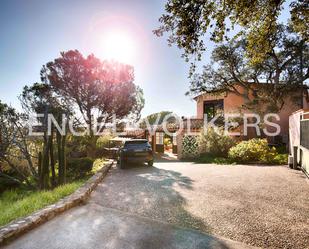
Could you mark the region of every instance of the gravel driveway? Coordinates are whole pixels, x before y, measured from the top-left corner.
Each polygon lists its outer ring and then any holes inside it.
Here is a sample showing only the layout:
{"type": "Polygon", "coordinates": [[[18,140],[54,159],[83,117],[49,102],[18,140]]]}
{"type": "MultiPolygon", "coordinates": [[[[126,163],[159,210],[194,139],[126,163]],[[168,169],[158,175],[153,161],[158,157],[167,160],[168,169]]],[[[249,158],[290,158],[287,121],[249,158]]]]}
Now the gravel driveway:
{"type": "Polygon", "coordinates": [[[155,163],[154,167],[141,166],[122,170],[113,168],[109,175],[93,194],[91,201],[106,207],[128,212],[186,227],[221,236],[255,246],[266,248],[309,248],[309,182],[301,172],[291,170],[283,166],[240,166],[206,165],[175,161],[173,162],[155,163]]]}

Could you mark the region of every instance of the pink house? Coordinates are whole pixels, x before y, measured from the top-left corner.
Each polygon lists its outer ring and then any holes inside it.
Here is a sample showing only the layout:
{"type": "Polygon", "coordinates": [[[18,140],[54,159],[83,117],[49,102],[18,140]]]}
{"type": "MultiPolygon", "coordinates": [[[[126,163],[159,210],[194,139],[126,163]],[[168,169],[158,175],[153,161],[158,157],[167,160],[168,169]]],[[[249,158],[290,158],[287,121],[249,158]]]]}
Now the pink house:
{"type": "MultiPolygon", "coordinates": [[[[194,98],[197,104],[197,118],[202,120],[205,114],[209,117],[213,116],[219,113],[227,114],[230,113],[239,113],[241,108],[245,104],[245,100],[243,97],[230,92],[220,93],[221,94],[213,93],[205,93],[198,96],[194,98]]],[[[286,99],[284,105],[278,114],[280,119],[277,123],[281,126],[281,131],[279,135],[282,142],[287,143],[289,134],[289,116],[294,112],[302,108],[309,108],[309,100],[308,93],[307,88],[303,96],[303,101],[298,103],[293,102],[291,99],[286,99]]],[[[255,129],[248,132],[248,138],[256,137],[255,129]]],[[[270,138],[270,142],[276,142],[270,138]]],[[[239,85],[239,90],[243,91],[239,85]]],[[[301,92],[297,93],[299,97],[301,92]]]]}
{"type": "MultiPolygon", "coordinates": [[[[176,135],[171,136],[173,147],[173,153],[178,154],[179,159],[182,157],[183,137],[189,134],[194,136],[199,134],[204,125],[204,118],[206,114],[211,118],[218,114],[220,115],[234,113],[238,113],[239,115],[241,109],[243,113],[251,113],[242,109],[242,107],[247,101],[242,96],[229,92],[217,93],[218,92],[204,93],[199,95],[194,98],[196,102],[196,118],[190,119],[183,118],[184,123],[182,129],[174,124],[168,126],[168,130],[176,135]]],[[[289,139],[289,116],[294,112],[302,108],[309,108],[309,103],[308,90],[306,89],[302,100],[297,103],[289,98],[285,100],[285,103],[278,114],[280,118],[276,123],[281,127],[279,136],[266,136],[262,131],[261,136],[267,138],[270,143],[283,143],[288,145],[289,139]]],[[[162,126],[155,127],[155,133],[151,135],[149,131],[145,130],[145,136],[152,145],[155,152],[164,152],[164,147],[163,140],[166,135],[164,129],[163,131],[162,126]]],[[[235,130],[240,132],[239,140],[257,137],[256,130],[255,128],[249,129],[246,137],[242,132],[242,124],[235,130]]],[[[301,96],[301,91],[292,93],[290,95],[301,96]]],[[[239,86],[237,86],[239,91],[245,91],[239,86]]],[[[267,127],[266,125],[267,130],[271,130],[272,127],[267,127]]]]}

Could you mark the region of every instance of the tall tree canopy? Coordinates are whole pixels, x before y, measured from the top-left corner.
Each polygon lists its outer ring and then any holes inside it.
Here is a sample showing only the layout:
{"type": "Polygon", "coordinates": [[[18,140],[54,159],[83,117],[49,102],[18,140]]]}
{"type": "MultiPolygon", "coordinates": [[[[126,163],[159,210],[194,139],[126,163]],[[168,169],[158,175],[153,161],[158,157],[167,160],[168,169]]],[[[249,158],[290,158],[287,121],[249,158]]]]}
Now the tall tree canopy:
{"type": "Polygon", "coordinates": [[[141,119],[140,126],[142,127],[146,127],[147,124],[152,125],[162,125],[163,123],[163,121],[165,121],[169,123],[174,123],[176,122],[175,117],[173,114],[173,112],[167,111],[162,111],[160,112],[151,114],[146,117],[142,120],[141,119]],[[148,121],[148,122],[146,121],[147,119],[148,121]]]}
{"type": "Polygon", "coordinates": [[[133,67],[113,61],[101,61],[93,55],[85,57],[77,50],[72,50],[67,52],[62,52],[60,57],[49,63],[42,69],[42,80],[50,84],[56,93],[77,106],[86,124],[91,128],[91,132],[95,125],[94,121],[101,122],[110,122],[114,115],[118,120],[133,114],[138,116],[144,105],[142,90],[133,83],[134,79],[133,67]]]}
{"type": "MultiPolygon", "coordinates": [[[[202,74],[194,74],[191,82],[190,93],[194,95],[204,92],[223,91],[232,92],[247,99],[247,108],[253,103],[250,98],[250,94],[254,93],[254,103],[257,108],[262,103],[268,103],[268,110],[276,111],[282,107],[287,96],[291,96],[291,90],[298,89],[301,95],[300,87],[309,77],[309,46],[304,40],[285,26],[281,25],[277,27],[277,31],[272,38],[276,45],[266,56],[262,63],[251,64],[245,55],[249,43],[244,39],[231,40],[230,42],[219,45],[213,50],[210,64],[205,66],[202,74]],[[236,85],[241,86],[248,91],[239,91],[236,85]]],[[[299,94],[296,98],[300,99],[299,94]]]]}
{"type": "MultiPolygon", "coordinates": [[[[165,6],[166,12],[160,18],[161,26],[153,32],[161,37],[164,33],[169,33],[168,44],[175,44],[180,48],[184,50],[184,56],[188,59],[193,55],[199,59],[206,47],[204,41],[206,36],[215,42],[223,42],[229,35],[229,31],[237,26],[240,27],[240,31],[235,36],[245,35],[248,44],[246,54],[252,63],[259,63],[264,60],[267,53],[271,52],[274,46],[272,38],[275,33],[278,22],[278,18],[283,9],[285,0],[254,0],[250,1],[246,0],[168,0],[165,6]]],[[[288,6],[291,14],[291,23],[293,28],[307,43],[309,40],[309,4],[308,0],[292,0],[288,6]]]]}

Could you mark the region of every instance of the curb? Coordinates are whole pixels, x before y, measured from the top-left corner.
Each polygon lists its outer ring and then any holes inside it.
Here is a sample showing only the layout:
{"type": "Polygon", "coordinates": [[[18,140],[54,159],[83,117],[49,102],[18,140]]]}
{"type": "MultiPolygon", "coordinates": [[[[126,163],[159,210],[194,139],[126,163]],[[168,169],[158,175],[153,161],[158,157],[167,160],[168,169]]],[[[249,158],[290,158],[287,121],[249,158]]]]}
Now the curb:
{"type": "Polygon", "coordinates": [[[60,214],[69,209],[79,205],[85,203],[89,197],[91,193],[103,179],[106,175],[109,170],[114,164],[114,160],[109,160],[102,169],[101,169],[94,175],[82,186],[70,195],[60,200],[56,203],[48,206],[29,215],[29,216],[15,220],[8,224],[4,226],[0,227],[0,246],[8,242],[12,239],[17,237],[34,228],[46,222],[59,214],[60,214]]]}

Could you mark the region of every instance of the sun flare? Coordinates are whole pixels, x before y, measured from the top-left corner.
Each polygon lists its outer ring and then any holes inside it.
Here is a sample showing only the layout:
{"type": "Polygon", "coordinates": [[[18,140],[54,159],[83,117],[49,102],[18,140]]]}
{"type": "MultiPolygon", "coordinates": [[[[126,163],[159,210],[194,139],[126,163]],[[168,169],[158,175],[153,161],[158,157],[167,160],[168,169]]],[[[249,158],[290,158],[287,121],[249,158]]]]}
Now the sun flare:
{"type": "Polygon", "coordinates": [[[104,58],[108,59],[112,59],[125,63],[129,63],[129,64],[133,62],[136,55],[136,51],[135,44],[132,38],[128,34],[121,32],[114,32],[116,33],[112,33],[104,35],[101,42],[102,50],[104,58]]]}

